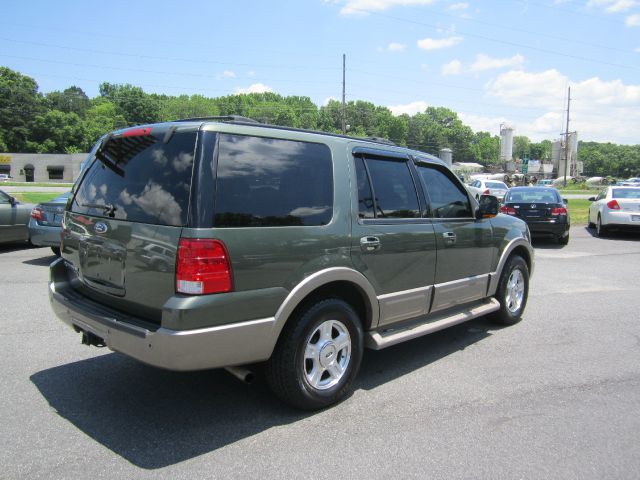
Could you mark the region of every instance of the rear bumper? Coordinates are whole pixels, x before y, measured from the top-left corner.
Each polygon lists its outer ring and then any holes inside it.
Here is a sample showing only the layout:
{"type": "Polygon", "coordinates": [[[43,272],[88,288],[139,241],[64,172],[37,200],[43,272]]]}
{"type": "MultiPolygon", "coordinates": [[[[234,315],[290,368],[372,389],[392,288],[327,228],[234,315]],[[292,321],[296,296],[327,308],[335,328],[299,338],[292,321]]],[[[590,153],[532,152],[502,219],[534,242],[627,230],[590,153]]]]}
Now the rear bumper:
{"type": "Polygon", "coordinates": [[[66,269],[62,258],[51,264],[51,278],[49,284],[49,296],[53,311],[63,322],[78,331],[91,333],[103,339],[105,344],[112,350],[120,352],[147,364],[171,370],[183,371],[198,370],[253,363],[268,359],[275,344],[275,318],[267,318],[200,329],[179,331],[163,328],[145,327],[144,322],[85,299],[80,300],[66,278],[66,269]]]}
{"type": "Polygon", "coordinates": [[[42,226],[37,224],[34,220],[30,220],[28,227],[30,239],[31,243],[37,246],[59,247],[61,240],[61,226],[42,226]]]}
{"type": "Polygon", "coordinates": [[[632,213],[628,212],[620,212],[611,211],[607,212],[604,212],[602,218],[602,224],[607,227],[618,228],[627,228],[632,229],[636,228],[640,229],[640,220],[632,220],[635,218],[640,218],[640,211],[632,213]]]}
{"type": "Polygon", "coordinates": [[[529,228],[532,235],[552,235],[558,237],[564,236],[569,233],[570,228],[570,224],[566,223],[548,222],[526,222],[529,228]]]}

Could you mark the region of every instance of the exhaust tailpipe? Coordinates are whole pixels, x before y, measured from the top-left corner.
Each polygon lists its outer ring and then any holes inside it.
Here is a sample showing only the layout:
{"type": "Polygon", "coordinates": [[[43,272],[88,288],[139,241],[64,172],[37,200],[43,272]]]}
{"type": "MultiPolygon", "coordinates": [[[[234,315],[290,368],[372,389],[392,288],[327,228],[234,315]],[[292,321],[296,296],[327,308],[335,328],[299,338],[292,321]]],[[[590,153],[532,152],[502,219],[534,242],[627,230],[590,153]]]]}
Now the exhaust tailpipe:
{"type": "Polygon", "coordinates": [[[249,384],[253,382],[255,378],[255,374],[251,371],[245,368],[232,366],[233,367],[225,367],[224,369],[238,379],[244,383],[249,384]]]}

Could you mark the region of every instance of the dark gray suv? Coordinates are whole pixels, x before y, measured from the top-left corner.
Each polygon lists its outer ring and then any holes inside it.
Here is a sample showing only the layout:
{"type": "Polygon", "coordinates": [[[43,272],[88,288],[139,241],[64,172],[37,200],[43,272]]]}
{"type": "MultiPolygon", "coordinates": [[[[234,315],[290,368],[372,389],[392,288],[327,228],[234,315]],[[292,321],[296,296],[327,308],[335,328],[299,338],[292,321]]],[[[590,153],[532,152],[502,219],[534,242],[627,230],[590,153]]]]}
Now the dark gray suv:
{"type": "Polygon", "coordinates": [[[126,129],[105,136],[72,193],[64,216],[60,259],[51,265],[50,297],[55,314],[81,334],[85,344],[108,347],[146,363],[173,370],[192,370],[240,366],[264,361],[267,381],[279,398],[299,408],[318,410],[348,396],[365,348],[380,349],[487,314],[505,325],[519,321],[525,307],[534,258],[526,223],[499,213],[496,197],[484,197],[480,206],[446,165],[432,156],[383,142],[257,124],[237,117],[188,120],[126,129]]]}

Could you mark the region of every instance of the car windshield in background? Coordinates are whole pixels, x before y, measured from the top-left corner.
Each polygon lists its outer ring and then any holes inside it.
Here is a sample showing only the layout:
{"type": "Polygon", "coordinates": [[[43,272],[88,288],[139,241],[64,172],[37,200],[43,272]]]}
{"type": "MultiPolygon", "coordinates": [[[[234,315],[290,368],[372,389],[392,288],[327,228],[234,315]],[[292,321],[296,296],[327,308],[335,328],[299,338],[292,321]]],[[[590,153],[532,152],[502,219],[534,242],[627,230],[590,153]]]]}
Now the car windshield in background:
{"type": "Polygon", "coordinates": [[[560,203],[560,200],[554,191],[547,188],[541,189],[527,188],[525,189],[511,190],[504,202],[517,203],[528,203],[532,202],[543,203],[560,203]]]}
{"type": "Polygon", "coordinates": [[[630,199],[640,199],[640,188],[614,188],[612,192],[612,198],[625,199],[623,198],[630,199]]]}
{"type": "Polygon", "coordinates": [[[106,144],[97,150],[96,159],[100,161],[93,162],[79,187],[73,202],[72,212],[152,224],[179,226],[186,224],[187,219],[196,135],[195,131],[175,133],[168,143],[152,135],[124,136],[105,140],[106,144]]]}
{"type": "Polygon", "coordinates": [[[499,182],[485,182],[485,184],[487,188],[496,189],[508,189],[508,188],[505,183],[499,182]]]}

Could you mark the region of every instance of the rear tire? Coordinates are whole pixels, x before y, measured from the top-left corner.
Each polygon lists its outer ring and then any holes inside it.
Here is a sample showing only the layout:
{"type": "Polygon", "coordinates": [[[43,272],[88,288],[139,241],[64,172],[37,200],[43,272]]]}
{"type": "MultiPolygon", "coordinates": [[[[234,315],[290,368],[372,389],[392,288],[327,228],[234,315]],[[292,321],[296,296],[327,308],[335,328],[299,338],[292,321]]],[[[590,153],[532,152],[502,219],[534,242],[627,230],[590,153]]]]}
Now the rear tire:
{"type": "Polygon", "coordinates": [[[596,229],[596,235],[601,238],[607,236],[607,228],[603,225],[602,224],[601,217],[599,214],[597,218],[596,229]]]}
{"type": "Polygon", "coordinates": [[[267,381],[274,394],[287,404],[303,410],[315,410],[324,408],[345,399],[351,392],[352,384],[359,370],[363,352],[363,334],[361,322],[353,307],[341,299],[330,298],[318,302],[302,310],[285,325],[271,358],[268,360],[265,371],[267,381]]]}
{"type": "Polygon", "coordinates": [[[563,236],[558,237],[558,243],[561,245],[568,245],[570,236],[568,233],[567,235],[563,237],[563,236]]]}
{"type": "Polygon", "coordinates": [[[529,282],[529,271],[526,263],[523,258],[518,255],[513,255],[508,260],[503,269],[498,286],[496,297],[500,304],[500,309],[490,315],[491,320],[502,325],[512,325],[520,321],[525,308],[528,296],[529,282]]]}

